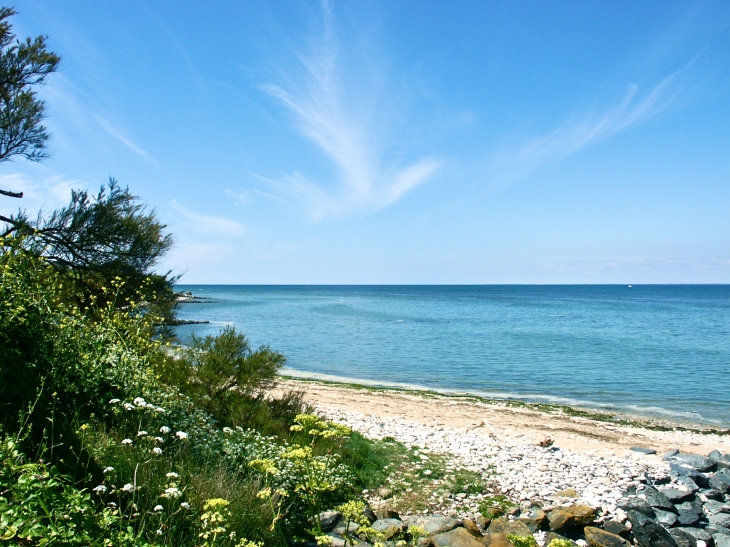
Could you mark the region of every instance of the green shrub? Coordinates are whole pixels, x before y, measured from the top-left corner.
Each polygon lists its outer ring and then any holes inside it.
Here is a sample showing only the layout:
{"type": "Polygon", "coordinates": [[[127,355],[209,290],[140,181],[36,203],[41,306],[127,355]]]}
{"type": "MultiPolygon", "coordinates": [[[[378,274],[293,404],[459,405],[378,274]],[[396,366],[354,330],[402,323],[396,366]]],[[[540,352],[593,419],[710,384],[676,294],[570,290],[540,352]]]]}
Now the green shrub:
{"type": "Polygon", "coordinates": [[[285,361],[284,356],[266,346],[253,351],[244,335],[237,333],[234,327],[225,327],[218,336],[192,337],[189,347],[183,349],[158,367],[163,380],[177,387],[192,398],[194,402],[213,416],[223,426],[238,426],[261,420],[261,413],[271,412],[272,407],[268,407],[262,394],[274,386],[277,372],[285,361]]]}

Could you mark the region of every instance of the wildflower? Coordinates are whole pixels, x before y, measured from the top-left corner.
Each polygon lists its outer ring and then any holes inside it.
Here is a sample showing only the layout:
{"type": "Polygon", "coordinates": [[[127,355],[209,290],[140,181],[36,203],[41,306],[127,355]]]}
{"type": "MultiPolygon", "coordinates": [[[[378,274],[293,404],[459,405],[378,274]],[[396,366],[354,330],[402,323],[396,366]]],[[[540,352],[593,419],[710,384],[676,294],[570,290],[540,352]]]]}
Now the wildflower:
{"type": "Polygon", "coordinates": [[[432,473],[432,471],[430,470],[426,470],[422,473],[425,475],[431,475],[432,473]]]}
{"type": "Polygon", "coordinates": [[[154,407],[154,411],[158,413],[164,413],[166,412],[164,408],[160,407],[156,407],[155,409],[154,407]]]}
{"type": "Polygon", "coordinates": [[[103,473],[109,473],[114,471],[114,468],[112,467],[106,467],[103,469],[103,473]]]}
{"type": "Polygon", "coordinates": [[[121,441],[122,446],[123,445],[130,445],[134,442],[130,439],[125,439],[121,441]]]}
{"type": "Polygon", "coordinates": [[[145,436],[149,434],[146,431],[142,430],[143,431],[139,431],[137,434],[138,437],[143,436],[145,436]]]}
{"type": "Polygon", "coordinates": [[[182,494],[178,488],[174,487],[170,487],[170,488],[165,489],[163,496],[163,497],[172,498],[176,498],[181,496],[182,494]]]}
{"type": "Polygon", "coordinates": [[[176,436],[181,440],[183,440],[187,438],[188,436],[187,432],[179,431],[177,433],[176,431],[176,436]]]}
{"type": "Polygon", "coordinates": [[[126,411],[127,410],[134,410],[135,406],[129,403],[124,403],[123,405],[126,411]]]}
{"type": "Polygon", "coordinates": [[[271,488],[267,487],[257,493],[257,498],[262,499],[262,500],[267,499],[271,497],[271,488]]]}
{"type": "Polygon", "coordinates": [[[122,487],[122,491],[127,492],[133,492],[135,488],[134,487],[132,484],[128,483],[122,487]]]}
{"type": "Polygon", "coordinates": [[[163,453],[162,449],[158,447],[154,447],[153,449],[153,453],[156,455],[159,455],[163,453]]]}
{"type": "Polygon", "coordinates": [[[99,493],[97,494],[101,494],[107,491],[107,487],[105,485],[101,484],[92,489],[93,491],[99,493]]]}
{"type": "Polygon", "coordinates": [[[225,427],[221,430],[225,433],[228,434],[228,433],[232,433],[232,429],[229,427],[225,427]]]}
{"type": "Polygon", "coordinates": [[[169,478],[177,478],[180,476],[175,472],[168,472],[167,474],[166,472],[166,477],[169,478]]]}
{"type": "Polygon", "coordinates": [[[169,427],[165,426],[162,426],[160,429],[160,431],[161,433],[166,434],[170,432],[171,431],[169,427]]]}
{"type": "Polygon", "coordinates": [[[261,473],[275,475],[279,473],[279,471],[272,460],[266,459],[257,459],[249,462],[248,466],[261,473]]]}
{"type": "Polygon", "coordinates": [[[120,402],[120,399],[114,398],[110,400],[109,400],[108,404],[115,404],[120,402]]]}
{"type": "Polygon", "coordinates": [[[184,509],[188,509],[190,508],[190,504],[187,502],[182,502],[180,505],[180,507],[184,509]]]}
{"type": "Polygon", "coordinates": [[[331,538],[329,536],[324,535],[320,536],[314,537],[318,546],[324,547],[329,546],[332,544],[331,538]]]}
{"type": "Polygon", "coordinates": [[[212,498],[214,499],[209,499],[205,501],[204,506],[204,510],[207,510],[219,508],[223,508],[227,507],[230,503],[229,501],[221,498],[212,498]]]}
{"type": "Polygon", "coordinates": [[[163,506],[158,504],[153,509],[153,511],[158,512],[163,510],[163,506]]]}
{"type": "Polygon", "coordinates": [[[108,503],[107,504],[107,505],[112,507],[116,507],[118,505],[114,502],[110,502],[108,503]]]}
{"type": "Polygon", "coordinates": [[[138,397],[134,399],[133,402],[135,406],[142,407],[146,406],[146,404],[145,400],[141,397],[138,397]]]}

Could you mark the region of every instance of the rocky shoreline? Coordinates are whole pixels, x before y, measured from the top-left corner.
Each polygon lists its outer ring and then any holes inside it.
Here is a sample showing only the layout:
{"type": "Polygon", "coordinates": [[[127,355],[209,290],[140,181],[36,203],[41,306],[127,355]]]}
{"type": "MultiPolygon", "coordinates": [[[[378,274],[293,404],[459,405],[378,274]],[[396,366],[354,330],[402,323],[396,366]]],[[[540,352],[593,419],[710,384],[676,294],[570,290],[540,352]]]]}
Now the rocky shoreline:
{"type": "MultiPolygon", "coordinates": [[[[471,430],[459,430],[438,426],[430,426],[396,417],[388,419],[321,405],[317,410],[329,419],[345,424],[366,436],[377,439],[392,438],[416,450],[428,460],[428,454],[448,454],[461,466],[481,475],[492,484],[492,492],[459,493],[446,497],[429,499],[428,508],[418,513],[400,515],[391,508],[398,502],[386,491],[364,492],[363,496],[373,511],[372,527],[391,539],[406,538],[409,526],[416,524],[430,533],[418,541],[423,545],[526,547],[534,539],[537,545],[549,545],[553,539],[567,539],[580,545],[615,547],[634,544],[644,547],[730,547],[730,455],[715,451],[706,456],[671,451],[662,458],[652,455],[653,451],[639,447],[620,456],[608,456],[582,451],[563,450],[549,439],[536,443],[520,442],[519,438],[500,439],[471,430]],[[497,493],[509,502],[486,517],[480,510],[497,493]],[[518,537],[529,538],[522,545],[518,537]]],[[[344,545],[346,533],[334,523],[330,532],[333,547],[344,545]]]]}

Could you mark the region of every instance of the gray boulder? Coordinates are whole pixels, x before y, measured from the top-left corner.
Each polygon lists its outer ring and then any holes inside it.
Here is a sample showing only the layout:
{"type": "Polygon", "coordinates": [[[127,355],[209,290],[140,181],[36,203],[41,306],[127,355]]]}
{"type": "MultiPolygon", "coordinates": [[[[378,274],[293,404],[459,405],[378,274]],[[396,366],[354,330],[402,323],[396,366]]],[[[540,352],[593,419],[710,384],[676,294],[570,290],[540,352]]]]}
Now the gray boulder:
{"type": "Polygon", "coordinates": [[[684,490],[677,489],[677,488],[670,487],[660,490],[673,504],[683,503],[682,502],[691,500],[694,496],[694,493],[684,490]]]}
{"type": "Polygon", "coordinates": [[[706,531],[700,528],[692,527],[678,527],[675,529],[691,536],[696,540],[700,540],[706,543],[708,547],[712,547],[713,543],[714,543],[712,535],[706,531]]]}
{"type": "Polygon", "coordinates": [[[319,514],[319,518],[322,530],[325,532],[329,532],[333,530],[342,517],[341,513],[337,511],[325,511],[319,514]]]}
{"type": "Polygon", "coordinates": [[[422,516],[413,516],[405,517],[404,522],[406,526],[416,525],[421,527],[425,530],[427,534],[440,534],[451,530],[457,527],[459,523],[456,518],[435,514],[434,515],[422,516]]]}
{"type": "Polygon", "coordinates": [[[711,500],[724,501],[724,497],[721,491],[712,488],[704,489],[699,492],[707,498],[711,500]]]}
{"type": "Polygon", "coordinates": [[[343,536],[356,534],[360,526],[360,525],[355,522],[351,521],[349,523],[345,520],[342,520],[332,531],[332,533],[337,534],[343,536]]]}
{"type": "Polygon", "coordinates": [[[637,511],[652,519],[656,517],[655,512],[648,502],[648,501],[641,498],[626,498],[619,500],[618,507],[628,513],[630,511],[637,511]]]}
{"type": "Polygon", "coordinates": [[[536,507],[532,507],[524,511],[522,511],[518,520],[526,525],[532,533],[543,529],[546,525],[548,520],[546,513],[541,509],[536,507]]]}
{"type": "Polygon", "coordinates": [[[699,487],[695,481],[691,477],[687,476],[681,476],[676,479],[676,483],[681,486],[682,486],[690,492],[694,494],[699,491],[699,487]]]}
{"type": "Polygon", "coordinates": [[[658,523],[668,528],[677,525],[677,515],[673,512],[667,511],[660,509],[655,509],[656,516],[655,519],[658,523]]]}
{"type": "Polygon", "coordinates": [[[700,522],[701,514],[694,511],[679,511],[677,516],[677,520],[676,525],[683,527],[687,527],[694,526],[700,522]]]}
{"type": "Polygon", "coordinates": [[[670,463],[675,463],[693,468],[697,471],[702,473],[714,471],[716,467],[716,462],[711,459],[710,458],[694,454],[686,454],[680,453],[675,455],[670,459],[670,463]]]}
{"type": "Polygon", "coordinates": [[[628,518],[632,525],[632,531],[637,542],[640,547],[678,547],[677,542],[667,530],[642,513],[633,510],[627,512],[628,518]]]}
{"type": "Polygon", "coordinates": [[[718,501],[711,499],[703,505],[703,509],[705,513],[709,514],[726,513],[730,513],[730,503],[718,501]]]}
{"type": "Polygon", "coordinates": [[[669,532],[672,537],[677,543],[678,547],[697,547],[697,543],[694,537],[684,532],[680,529],[670,529],[669,532]]]}
{"type": "Polygon", "coordinates": [[[670,464],[670,474],[673,478],[688,477],[694,481],[699,487],[707,487],[709,483],[708,477],[692,468],[687,466],[674,464],[670,464]]]}
{"type": "Polygon", "coordinates": [[[730,530],[730,514],[724,513],[719,513],[713,514],[706,515],[710,525],[723,528],[730,530]]]}
{"type": "Polygon", "coordinates": [[[371,527],[376,530],[383,533],[386,540],[387,540],[400,533],[405,529],[405,523],[397,519],[387,518],[377,520],[371,524],[371,527]]]}
{"type": "Polygon", "coordinates": [[[646,502],[654,509],[661,509],[667,511],[674,511],[674,507],[666,495],[652,486],[648,486],[642,491],[646,498],[646,502]]]}
{"type": "Polygon", "coordinates": [[[723,473],[717,473],[709,479],[709,486],[713,489],[717,490],[724,494],[730,493],[730,477],[723,473]]]}

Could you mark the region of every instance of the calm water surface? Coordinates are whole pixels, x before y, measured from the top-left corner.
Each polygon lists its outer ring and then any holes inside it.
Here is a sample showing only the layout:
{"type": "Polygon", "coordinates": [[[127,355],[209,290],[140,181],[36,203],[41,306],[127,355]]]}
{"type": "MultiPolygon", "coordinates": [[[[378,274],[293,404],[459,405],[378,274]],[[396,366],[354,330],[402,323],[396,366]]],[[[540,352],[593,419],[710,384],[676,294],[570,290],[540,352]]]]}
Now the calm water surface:
{"type": "Polygon", "coordinates": [[[177,288],[213,299],[209,303],[181,304],[180,319],[209,320],[210,324],[180,326],[179,336],[214,334],[229,323],[246,334],[254,347],[267,343],[287,356],[289,372],[476,393],[615,409],[730,426],[730,285],[670,286],[359,286],[236,286],[182,285],[177,288]]]}

